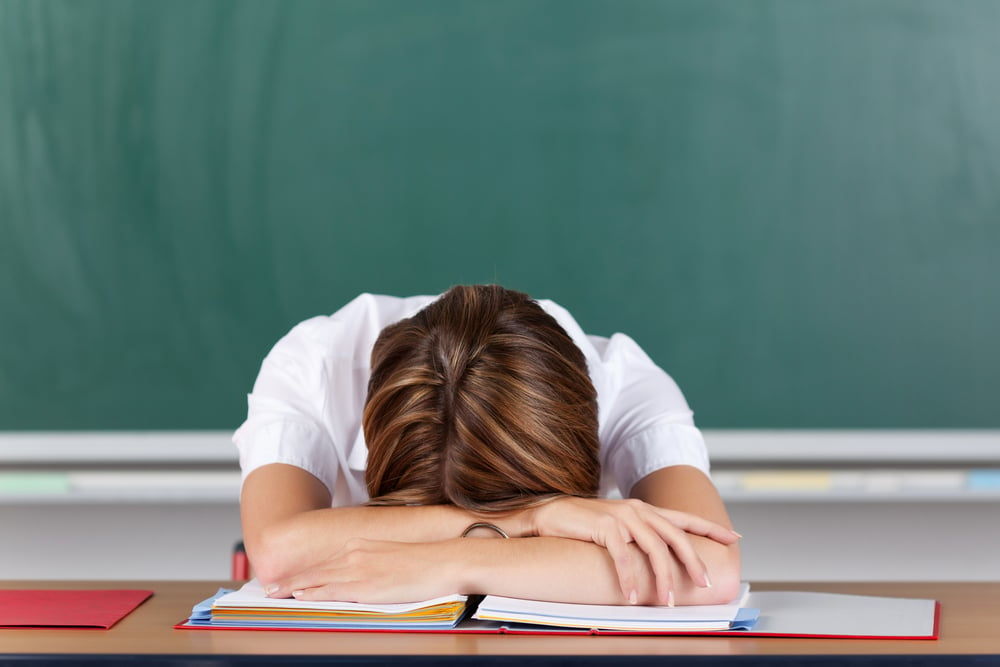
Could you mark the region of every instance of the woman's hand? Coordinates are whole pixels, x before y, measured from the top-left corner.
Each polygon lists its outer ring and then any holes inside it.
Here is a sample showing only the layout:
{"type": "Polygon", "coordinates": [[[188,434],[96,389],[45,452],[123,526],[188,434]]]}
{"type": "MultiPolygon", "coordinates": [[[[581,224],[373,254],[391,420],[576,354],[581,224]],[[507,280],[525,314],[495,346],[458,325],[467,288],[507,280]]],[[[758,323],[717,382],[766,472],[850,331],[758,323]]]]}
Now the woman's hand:
{"type": "Polygon", "coordinates": [[[433,543],[409,543],[352,538],[331,558],[296,575],[266,585],[265,590],[270,597],[281,598],[293,597],[302,600],[329,600],[372,603],[396,603],[426,600],[455,593],[458,589],[454,569],[442,565],[440,548],[433,543]]]}
{"type": "Polygon", "coordinates": [[[593,542],[606,548],[614,563],[623,595],[633,605],[640,599],[636,581],[636,567],[628,545],[633,542],[647,557],[656,582],[656,599],[662,604],[674,606],[674,587],[671,564],[674,559],[695,584],[701,587],[711,587],[711,582],[705,565],[692,544],[690,535],[700,535],[726,545],[734,544],[741,536],[724,526],[689,513],[657,507],[636,499],[614,500],[567,497],[557,498],[532,510],[533,532],[540,536],[563,537],[593,542]]]}

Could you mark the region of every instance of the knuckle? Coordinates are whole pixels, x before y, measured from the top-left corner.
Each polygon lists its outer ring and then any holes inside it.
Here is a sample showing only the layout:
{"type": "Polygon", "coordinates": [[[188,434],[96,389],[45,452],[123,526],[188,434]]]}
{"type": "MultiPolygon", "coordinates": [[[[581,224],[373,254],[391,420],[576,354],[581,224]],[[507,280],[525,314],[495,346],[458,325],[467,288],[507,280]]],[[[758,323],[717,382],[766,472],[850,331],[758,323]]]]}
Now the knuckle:
{"type": "Polygon", "coordinates": [[[345,564],[350,568],[355,569],[362,566],[367,560],[363,552],[355,550],[347,553],[345,557],[345,564]]]}
{"type": "Polygon", "coordinates": [[[629,498],[625,500],[625,506],[628,507],[634,511],[637,511],[647,504],[636,498],[629,498]]]}
{"type": "Polygon", "coordinates": [[[365,540],[359,537],[349,537],[344,543],[344,550],[348,553],[354,553],[364,550],[365,540]]]}

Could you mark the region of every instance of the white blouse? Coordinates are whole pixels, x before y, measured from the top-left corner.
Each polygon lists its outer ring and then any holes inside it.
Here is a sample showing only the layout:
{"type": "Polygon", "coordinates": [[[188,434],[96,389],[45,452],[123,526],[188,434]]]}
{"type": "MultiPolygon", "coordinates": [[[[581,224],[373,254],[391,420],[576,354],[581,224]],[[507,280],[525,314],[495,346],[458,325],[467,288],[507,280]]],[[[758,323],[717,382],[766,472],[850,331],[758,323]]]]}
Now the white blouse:
{"type": "MultiPolygon", "coordinates": [[[[297,325],[267,354],[248,400],[248,417],[232,437],[239,451],[243,479],[256,468],[276,462],[303,468],[325,484],[333,497],[333,506],[357,505],[369,500],[363,477],[368,455],[361,424],[370,370],[370,352],[383,327],[412,315],[437,298],[433,296],[397,297],[362,294],[332,315],[311,318],[297,325]]],[[[602,495],[628,494],[634,484],[653,471],[673,465],[691,465],[709,474],[706,446],[679,387],[631,338],[618,332],[609,338],[586,335],[567,311],[551,301],[539,300],[539,305],[559,322],[585,355],[598,398],[602,495]]]]}

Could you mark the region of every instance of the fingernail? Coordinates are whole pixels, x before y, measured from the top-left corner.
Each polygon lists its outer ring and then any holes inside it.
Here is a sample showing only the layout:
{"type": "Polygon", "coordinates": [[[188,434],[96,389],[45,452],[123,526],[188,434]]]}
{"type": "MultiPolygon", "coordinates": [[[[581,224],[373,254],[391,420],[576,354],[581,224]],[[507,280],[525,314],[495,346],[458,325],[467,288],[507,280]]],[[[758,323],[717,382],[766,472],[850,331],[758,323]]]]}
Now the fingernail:
{"type": "Polygon", "coordinates": [[[707,588],[712,588],[712,584],[708,574],[707,571],[704,576],[704,587],[707,588]]]}
{"type": "Polygon", "coordinates": [[[297,598],[303,595],[304,591],[302,590],[297,590],[292,592],[292,595],[297,598]]]}
{"type": "Polygon", "coordinates": [[[742,539],[743,537],[743,535],[738,532],[734,530],[729,531],[736,536],[738,538],[742,539]]]}
{"type": "Polygon", "coordinates": [[[667,606],[672,608],[675,607],[675,600],[673,591],[669,591],[671,592],[668,592],[667,601],[667,606]]]}
{"type": "Polygon", "coordinates": [[[280,586],[277,584],[271,584],[266,587],[265,592],[268,596],[272,596],[276,594],[280,590],[280,586]]]}
{"type": "Polygon", "coordinates": [[[629,593],[628,599],[629,603],[633,605],[637,604],[638,599],[637,596],[637,591],[633,590],[629,593]]]}

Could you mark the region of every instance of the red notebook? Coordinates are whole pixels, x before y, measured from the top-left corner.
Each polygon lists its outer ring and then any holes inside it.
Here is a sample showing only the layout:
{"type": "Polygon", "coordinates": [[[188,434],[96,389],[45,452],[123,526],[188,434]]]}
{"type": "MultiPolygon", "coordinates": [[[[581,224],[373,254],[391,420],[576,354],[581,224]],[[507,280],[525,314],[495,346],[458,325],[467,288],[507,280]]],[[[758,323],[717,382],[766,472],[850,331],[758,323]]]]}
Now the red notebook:
{"type": "Polygon", "coordinates": [[[95,590],[59,590],[5,589],[0,591],[0,628],[59,627],[83,627],[109,629],[152,595],[153,591],[125,589],[95,590]]]}

